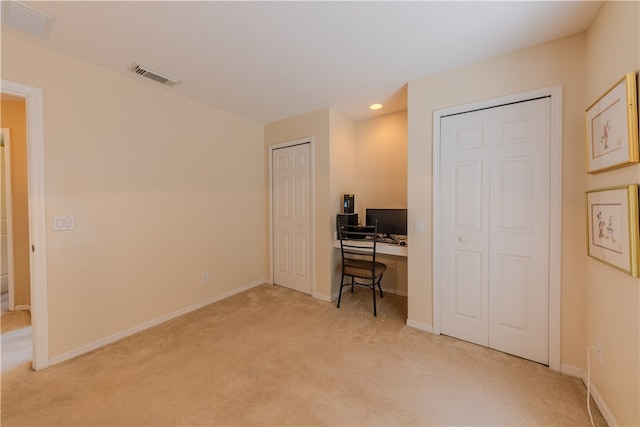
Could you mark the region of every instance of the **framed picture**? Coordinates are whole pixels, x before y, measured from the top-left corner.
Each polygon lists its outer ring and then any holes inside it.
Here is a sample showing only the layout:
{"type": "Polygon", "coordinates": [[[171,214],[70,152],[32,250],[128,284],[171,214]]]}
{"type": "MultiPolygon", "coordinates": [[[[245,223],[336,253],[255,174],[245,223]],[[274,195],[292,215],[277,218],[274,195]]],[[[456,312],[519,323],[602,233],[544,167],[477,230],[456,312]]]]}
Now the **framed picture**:
{"type": "Polygon", "coordinates": [[[586,131],[587,173],[597,173],[639,162],[638,145],[638,121],[636,72],[628,73],[594,103],[586,109],[586,131]]]}
{"type": "Polygon", "coordinates": [[[586,192],[588,239],[588,255],[625,272],[634,277],[638,277],[639,271],[639,243],[638,184],[590,191],[586,192]]]}

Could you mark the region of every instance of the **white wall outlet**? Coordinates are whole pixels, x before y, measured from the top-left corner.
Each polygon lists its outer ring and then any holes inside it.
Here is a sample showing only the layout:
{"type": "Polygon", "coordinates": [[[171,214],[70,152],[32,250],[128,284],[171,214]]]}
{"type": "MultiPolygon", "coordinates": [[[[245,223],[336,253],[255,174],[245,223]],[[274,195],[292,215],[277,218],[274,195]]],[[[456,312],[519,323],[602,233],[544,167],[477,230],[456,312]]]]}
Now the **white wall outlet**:
{"type": "Polygon", "coordinates": [[[595,346],[596,347],[595,351],[596,353],[596,357],[599,364],[602,364],[602,352],[603,354],[602,346],[598,341],[595,346]]]}
{"type": "Polygon", "coordinates": [[[415,222],[415,226],[414,228],[416,232],[423,232],[424,230],[424,221],[422,220],[416,220],[415,222]]]}
{"type": "Polygon", "coordinates": [[[206,273],[202,273],[201,278],[201,283],[208,283],[208,272],[204,272],[206,273]]]}

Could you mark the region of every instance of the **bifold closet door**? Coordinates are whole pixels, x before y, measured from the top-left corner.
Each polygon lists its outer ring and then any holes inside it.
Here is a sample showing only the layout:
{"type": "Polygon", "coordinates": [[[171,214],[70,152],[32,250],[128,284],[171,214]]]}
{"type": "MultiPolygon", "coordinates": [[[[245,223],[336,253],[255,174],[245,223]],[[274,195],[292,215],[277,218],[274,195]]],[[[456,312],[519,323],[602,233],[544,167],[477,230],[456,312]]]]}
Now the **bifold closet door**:
{"type": "Polygon", "coordinates": [[[441,122],[441,195],[440,204],[441,232],[441,329],[442,333],[542,363],[548,364],[549,231],[550,197],[549,187],[550,143],[550,97],[444,117],[441,122]]]}

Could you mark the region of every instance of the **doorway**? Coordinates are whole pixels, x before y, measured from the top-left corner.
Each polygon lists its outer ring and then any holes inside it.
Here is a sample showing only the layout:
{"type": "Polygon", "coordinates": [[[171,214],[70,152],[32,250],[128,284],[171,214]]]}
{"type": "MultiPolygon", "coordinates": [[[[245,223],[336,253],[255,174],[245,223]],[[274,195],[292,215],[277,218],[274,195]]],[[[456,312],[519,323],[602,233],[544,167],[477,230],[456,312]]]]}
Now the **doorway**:
{"type": "Polygon", "coordinates": [[[1,266],[2,291],[1,298],[2,338],[2,372],[6,372],[19,366],[32,363],[32,332],[30,310],[30,261],[28,218],[28,189],[26,151],[26,103],[24,98],[12,96],[3,93],[1,97],[2,107],[2,123],[5,127],[1,129],[2,171],[1,224],[2,234],[0,254],[2,259],[1,266]]]}
{"type": "Polygon", "coordinates": [[[43,130],[43,113],[42,90],[34,87],[3,79],[1,81],[2,93],[26,99],[27,135],[28,191],[28,218],[29,240],[28,245],[29,253],[30,291],[30,306],[32,329],[32,366],[35,371],[47,368],[49,364],[47,285],[46,226],[45,205],[44,147],[43,130]]]}
{"type": "Polygon", "coordinates": [[[560,88],[551,88],[436,112],[434,116],[434,248],[434,332],[445,334],[546,364],[559,371],[559,334],[561,163],[560,88]]]}
{"type": "Polygon", "coordinates": [[[312,142],[308,140],[302,140],[270,147],[270,201],[271,229],[271,261],[272,283],[311,295],[312,283],[312,261],[313,257],[312,214],[312,142]]]}

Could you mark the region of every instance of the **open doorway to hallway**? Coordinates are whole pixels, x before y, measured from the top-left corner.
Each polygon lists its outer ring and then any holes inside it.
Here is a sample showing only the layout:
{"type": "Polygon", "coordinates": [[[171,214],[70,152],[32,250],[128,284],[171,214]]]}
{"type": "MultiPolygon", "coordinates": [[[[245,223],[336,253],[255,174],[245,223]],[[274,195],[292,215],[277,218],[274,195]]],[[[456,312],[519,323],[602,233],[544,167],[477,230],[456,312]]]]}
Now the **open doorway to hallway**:
{"type": "Polygon", "coordinates": [[[8,292],[1,293],[1,316],[0,320],[1,324],[1,370],[3,373],[24,365],[31,365],[32,357],[32,337],[31,316],[29,311],[22,310],[18,311],[9,311],[9,300],[8,292]]]}
{"type": "Polygon", "coordinates": [[[1,181],[0,185],[1,197],[1,246],[0,250],[1,260],[0,278],[2,283],[1,295],[2,309],[2,372],[26,363],[31,363],[33,351],[31,319],[30,241],[29,234],[29,203],[27,153],[27,115],[25,98],[2,93],[1,100],[1,111],[2,131],[0,147],[1,181]]]}

